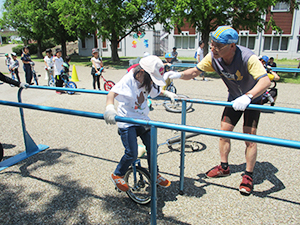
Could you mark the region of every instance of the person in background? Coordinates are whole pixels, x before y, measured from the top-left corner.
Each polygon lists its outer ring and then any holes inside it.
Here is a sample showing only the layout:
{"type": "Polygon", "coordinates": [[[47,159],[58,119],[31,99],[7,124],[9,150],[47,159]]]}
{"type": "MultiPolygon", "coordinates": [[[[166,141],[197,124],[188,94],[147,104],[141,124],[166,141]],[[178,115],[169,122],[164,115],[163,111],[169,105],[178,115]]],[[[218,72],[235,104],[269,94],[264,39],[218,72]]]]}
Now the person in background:
{"type": "Polygon", "coordinates": [[[93,88],[96,89],[96,82],[97,84],[98,90],[101,90],[100,85],[100,73],[101,73],[103,69],[103,64],[102,59],[103,58],[99,57],[99,52],[97,48],[93,48],[92,51],[92,53],[93,57],[91,58],[92,66],[91,74],[93,77],[93,88]]]}
{"type": "Polygon", "coordinates": [[[32,62],[29,50],[29,48],[28,46],[24,46],[23,48],[23,52],[21,56],[21,59],[23,63],[23,68],[25,73],[26,83],[31,84],[32,84],[32,77],[33,77],[31,65],[32,64],[34,63],[32,62]]]}
{"type": "Polygon", "coordinates": [[[178,52],[176,50],[178,49],[175,47],[173,47],[173,51],[171,53],[173,57],[172,61],[170,62],[172,63],[179,60],[177,58],[178,56],[178,52]]]}
{"type": "Polygon", "coordinates": [[[268,63],[267,61],[267,66],[273,67],[277,67],[276,63],[274,62],[274,58],[272,57],[270,57],[268,63]]]}
{"type": "Polygon", "coordinates": [[[8,53],[5,53],[5,64],[9,70],[9,68],[11,60],[11,58],[10,58],[8,53]]]}
{"type": "MultiPolygon", "coordinates": [[[[199,41],[199,46],[197,50],[197,63],[199,63],[204,57],[204,53],[203,49],[204,47],[204,43],[203,41],[199,41]]],[[[205,72],[203,72],[202,75],[202,80],[205,81],[206,81],[205,74],[205,72]]]]}
{"type": "MultiPolygon", "coordinates": [[[[243,127],[243,133],[256,135],[260,115],[260,111],[247,109],[249,103],[262,105],[262,96],[270,85],[271,83],[266,71],[256,55],[249,49],[245,47],[237,45],[238,39],[238,34],[236,30],[229,26],[219,26],[211,35],[212,41],[210,45],[211,50],[197,66],[181,72],[170,71],[164,74],[164,79],[170,78],[173,79],[180,78],[184,80],[189,80],[199,75],[204,71],[217,72],[227,87],[228,91],[228,102],[232,102],[232,107],[224,107],[223,113],[221,119],[221,130],[226,131],[233,131],[236,125],[242,116],[244,120],[243,127]]],[[[253,189],[253,173],[256,161],[257,153],[257,143],[249,141],[245,141],[246,149],[245,148],[246,167],[239,188],[240,193],[244,195],[249,195],[253,189]]],[[[214,167],[205,174],[207,178],[215,178],[227,176],[231,174],[228,161],[231,148],[231,140],[227,137],[220,137],[219,142],[220,164],[214,167]]]]}
{"type": "MultiPolygon", "coordinates": [[[[54,74],[56,82],[56,87],[63,87],[63,81],[60,75],[61,75],[61,71],[63,70],[63,58],[61,57],[62,55],[62,50],[59,48],[57,48],[56,51],[56,53],[52,60],[53,60],[54,66],[54,74]]],[[[57,94],[61,94],[65,92],[60,91],[56,91],[57,94]]]]}
{"type": "Polygon", "coordinates": [[[18,62],[16,53],[12,52],[14,53],[11,54],[12,58],[10,62],[9,70],[12,71],[15,75],[18,81],[20,82],[19,72],[18,70],[19,66],[19,62],[18,62]]]}
{"type": "Polygon", "coordinates": [[[49,80],[51,78],[50,74],[54,75],[53,74],[53,57],[52,50],[50,49],[46,49],[46,56],[44,57],[45,69],[45,80],[49,80]]]}

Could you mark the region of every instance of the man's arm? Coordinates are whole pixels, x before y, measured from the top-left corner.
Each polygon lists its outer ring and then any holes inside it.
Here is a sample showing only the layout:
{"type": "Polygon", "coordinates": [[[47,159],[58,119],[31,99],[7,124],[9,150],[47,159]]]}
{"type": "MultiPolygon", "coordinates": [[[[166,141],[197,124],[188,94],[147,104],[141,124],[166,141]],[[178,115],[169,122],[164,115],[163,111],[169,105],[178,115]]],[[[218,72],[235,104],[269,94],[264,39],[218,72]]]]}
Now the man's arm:
{"type": "Polygon", "coordinates": [[[252,89],[247,92],[248,94],[252,94],[253,95],[253,99],[254,99],[264,93],[271,84],[271,82],[268,76],[264,76],[266,77],[262,77],[252,89]]]}

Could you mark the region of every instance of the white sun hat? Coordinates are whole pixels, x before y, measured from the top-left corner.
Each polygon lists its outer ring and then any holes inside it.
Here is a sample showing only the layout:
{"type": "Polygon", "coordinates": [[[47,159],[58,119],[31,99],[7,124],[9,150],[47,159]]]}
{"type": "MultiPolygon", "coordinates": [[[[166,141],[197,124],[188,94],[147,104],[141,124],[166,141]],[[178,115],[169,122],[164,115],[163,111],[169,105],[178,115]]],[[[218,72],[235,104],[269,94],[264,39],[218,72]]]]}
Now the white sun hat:
{"type": "Polygon", "coordinates": [[[164,70],[164,65],[162,61],[159,57],[152,55],[151,55],[141,59],[139,63],[142,68],[148,73],[149,73],[153,82],[157,85],[161,86],[165,86],[165,82],[163,78],[164,70]]]}

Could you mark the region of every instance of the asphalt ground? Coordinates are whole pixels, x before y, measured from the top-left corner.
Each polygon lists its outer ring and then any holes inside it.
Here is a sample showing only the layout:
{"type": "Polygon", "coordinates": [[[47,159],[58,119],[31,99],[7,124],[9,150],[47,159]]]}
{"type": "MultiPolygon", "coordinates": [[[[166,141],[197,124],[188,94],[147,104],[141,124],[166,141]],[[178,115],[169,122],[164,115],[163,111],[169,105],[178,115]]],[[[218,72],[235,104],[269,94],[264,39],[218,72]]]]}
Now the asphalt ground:
{"type": "MultiPolygon", "coordinates": [[[[26,128],[35,143],[49,145],[48,149],[0,172],[1,205],[0,210],[0,224],[150,224],[150,206],[141,206],[132,202],[125,193],[118,193],[111,182],[110,177],[124,151],[116,126],[108,125],[102,120],[24,109],[26,128]]],[[[254,174],[254,192],[249,196],[244,196],[239,193],[238,188],[241,181],[241,175],[245,168],[245,160],[244,155],[245,145],[243,141],[233,140],[229,161],[232,174],[228,177],[216,179],[205,179],[204,173],[220,162],[218,146],[218,137],[200,135],[186,142],[184,195],[179,195],[180,155],[178,144],[169,149],[167,145],[161,145],[158,150],[158,162],[161,174],[172,181],[171,187],[165,189],[158,187],[157,216],[157,224],[300,224],[299,166],[300,150],[270,145],[258,144],[258,156],[254,174]],[[197,142],[199,151],[191,151],[191,141],[197,142]]],[[[74,95],[63,94],[58,96],[55,91],[27,89],[22,92],[22,102],[27,103],[93,112],[104,113],[106,97],[101,95],[78,93],[74,95]]],[[[19,112],[18,108],[0,105],[1,118],[0,127],[0,139],[5,151],[4,160],[24,151],[24,145],[19,112]]],[[[294,140],[299,140],[300,128],[299,114],[275,113],[261,113],[258,135],[294,140]]],[[[227,93],[226,87],[220,79],[211,79],[202,82],[200,78],[196,81],[174,80],[178,93],[194,98],[210,100],[226,101],[227,93]]],[[[194,104],[192,110],[187,113],[187,124],[206,128],[219,129],[223,107],[199,104],[194,104]]],[[[299,84],[277,84],[279,93],[275,106],[300,109],[299,84]]],[[[154,110],[149,113],[152,120],[181,124],[181,114],[167,112],[160,101],[154,101],[154,110]]],[[[76,71],[80,81],[76,82],[79,88],[92,89],[91,68],[77,66],[76,71]]],[[[0,83],[0,100],[17,101],[18,88],[0,83]]],[[[127,72],[124,70],[105,69],[104,78],[117,82],[127,72]]],[[[171,130],[158,129],[158,143],[164,143],[168,139],[177,135],[171,130]]],[[[0,71],[7,72],[4,62],[4,53],[10,52],[10,46],[0,48],[0,71]]],[[[39,81],[41,85],[46,85],[43,63],[36,63],[36,71],[42,75],[39,81]]],[[[236,127],[235,132],[242,132],[241,120],[236,127]]],[[[21,80],[25,81],[23,69],[19,68],[21,80]]],[[[146,162],[142,159],[142,165],[147,166],[146,162]]]]}

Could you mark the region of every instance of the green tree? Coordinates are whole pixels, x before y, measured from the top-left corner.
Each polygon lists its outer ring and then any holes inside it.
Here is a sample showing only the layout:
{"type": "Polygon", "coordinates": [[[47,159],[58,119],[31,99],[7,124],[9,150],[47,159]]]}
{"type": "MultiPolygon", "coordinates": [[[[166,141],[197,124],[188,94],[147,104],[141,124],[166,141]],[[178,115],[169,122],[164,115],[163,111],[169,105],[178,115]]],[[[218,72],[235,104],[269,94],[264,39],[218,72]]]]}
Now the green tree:
{"type": "Polygon", "coordinates": [[[270,13],[270,8],[278,2],[286,2],[291,3],[291,10],[298,7],[294,0],[290,1],[286,0],[249,0],[245,1],[237,0],[207,0],[203,1],[193,0],[176,0],[175,2],[172,0],[156,0],[158,6],[157,8],[164,12],[165,19],[169,17],[174,28],[176,26],[180,29],[186,21],[199,32],[201,32],[202,37],[200,38],[205,42],[204,54],[208,53],[208,44],[210,32],[215,30],[220,25],[230,25],[236,29],[248,29],[255,32],[272,27],[272,29],[280,31],[280,28],[276,26],[271,16],[270,21],[265,21],[263,16],[270,13]]]}
{"type": "Polygon", "coordinates": [[[15,29],[23,38],[27,39],[32,39],[37,41],[38,49],[38,57],[41,58],[42,56],[42,47],[41,49],[42,40],[46,38],[49,34],[47,31],[47,27],[44,21],[44,17],[46,9],[47,2],[42,0],[6,0],[4,4],[4,10],[1,22],[2,27],[6,27],[15,29]]]}
{"type": "Polygon", "coordinates": [[[112,61],[119,61],[118,49],[118,45],[122,40],[133,32],[143,31],[146,27],[153,28],[157,21],[158,16],[155,12],[155,5],[153,1],[143,0],[91,0],[66,0],[59,3],[60,7],[58,10],[60,14],[59,19],[65,25],[69,32],[76,32],[78,36],[86,34],[88,30],[91,33],[97,32],[98,37],[102,37],[104,39],[108,39],[111,43],[111,50],[112,54],[111,57],[112,61]],[[67,7],[67,5],[71,5],[74,7],[67,7]],[[77,29],[70,29],[75,26],[77,29]],[[84,26],[86,30],[82,30],[84,26]]]}

